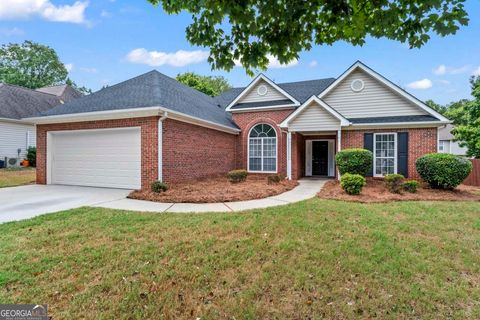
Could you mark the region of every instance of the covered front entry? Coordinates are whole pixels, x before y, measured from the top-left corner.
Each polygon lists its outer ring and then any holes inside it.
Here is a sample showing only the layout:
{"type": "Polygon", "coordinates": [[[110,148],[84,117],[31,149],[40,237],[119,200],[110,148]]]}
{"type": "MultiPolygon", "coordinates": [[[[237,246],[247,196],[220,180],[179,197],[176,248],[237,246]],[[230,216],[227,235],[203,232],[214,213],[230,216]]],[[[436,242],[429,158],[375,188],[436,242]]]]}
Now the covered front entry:
{"type": "Polygon", "coordinates": [[[305,162],[305,176],[324,176],[335,177],[335,165],[334,161],[335,145],[335,139],[315,139],[313,140],[305,140],[305,162]]]}

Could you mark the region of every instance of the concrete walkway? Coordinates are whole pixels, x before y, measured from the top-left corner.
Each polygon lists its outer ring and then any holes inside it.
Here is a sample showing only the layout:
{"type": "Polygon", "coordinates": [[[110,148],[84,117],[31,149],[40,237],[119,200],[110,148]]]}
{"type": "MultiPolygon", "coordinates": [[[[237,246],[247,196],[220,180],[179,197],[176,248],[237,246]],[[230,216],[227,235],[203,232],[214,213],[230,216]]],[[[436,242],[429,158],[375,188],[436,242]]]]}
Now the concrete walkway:
{"type": "Polygon", "coordinates": [[[293,189],[279,195],[256,200],[229,202],[200,204],[196,203],[163,203],[130,199],[125,199],[115,200],[94,205],[98,207],[127,210],[149,212],[216,212],[241,211],[245,210],[270,207],[288,204],[308,199],[314,197],[328,180],[324,179],[311,179],[303,179],[299,180],[299,185],[293,189]]]}

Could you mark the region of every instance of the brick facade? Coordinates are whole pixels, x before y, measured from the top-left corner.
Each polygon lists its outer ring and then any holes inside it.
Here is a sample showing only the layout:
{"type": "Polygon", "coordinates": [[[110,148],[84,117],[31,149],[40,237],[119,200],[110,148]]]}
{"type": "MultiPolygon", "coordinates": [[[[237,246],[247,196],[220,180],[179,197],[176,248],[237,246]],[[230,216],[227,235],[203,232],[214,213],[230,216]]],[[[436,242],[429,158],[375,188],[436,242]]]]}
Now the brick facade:
{"type": "Polygon", "coordinates": [[[273,111],[248,112],[236,113],[232,114],[233,120],[242,131],[239,136],[237,142],[237,160],[236,164],[237,168],[247,169],[247,164],[248,136],[251,128],[260,123],[270,124],[276,130],[277,136],[277,172],[279,173],[286,174],[287,169],[286,146],[287,134],[281,131],[279,124],[293,112],[293,108],[287,110],[273,111]]]}
{"type": "Polygon", "coordinates": [[[158,117],[146,117],[142,118],[136,118],[112,120],[92,121],[84,122],[68,123],[37,125],[37,164],[36,179],[38,184],[47,184],[46,169],[46,156],[47,152],[46,148],[47,132],[52,131],[73,130],[98,129],[132,127],[141,127],[141,174],[142,188],[149,188],[150,184],[158,178],[158,117]]]}
{"type": "Polygon", "coordinates": [[[183,181],[206,177],[225,173],[235,168],[236,164],[236,146],[238,136],[170,119],[166,119],[163,123],[163,156],[162,160],[163,164],[163,180],[168,183],[183,181]]]}
{"type": "Polygon", "coordinates": [[[364,130],[360,130],[342,131],[342,149],[351,148],[363,148],[364,144],[364,133],[389,132],[409,132],[408,155],[408,167],[409,177],[416,179],[421,178],[416,170],[415,165],[416,160],[424,154],[437,152],[437,128],[410,128],[408,129],[386,129],[364,130]]]}

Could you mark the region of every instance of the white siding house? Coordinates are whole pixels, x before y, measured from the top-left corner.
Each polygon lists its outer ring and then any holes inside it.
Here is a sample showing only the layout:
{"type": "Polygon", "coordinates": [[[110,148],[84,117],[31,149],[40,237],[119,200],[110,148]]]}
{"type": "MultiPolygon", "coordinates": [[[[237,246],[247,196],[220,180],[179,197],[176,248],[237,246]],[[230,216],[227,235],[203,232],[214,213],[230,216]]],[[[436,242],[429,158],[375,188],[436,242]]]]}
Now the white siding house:
{"type": "Polygon", "coordinates": [[[35,126],[21,123],[17,123],[12,121],[0,120],[0,160],[6,157],[13,158],[17,158],[19,155],[22,159],[26,157],[26,152],[29,146],[36,146],[36,137],[35,126]],[[20,150],[20,153],[17,151],[20,150]]]}

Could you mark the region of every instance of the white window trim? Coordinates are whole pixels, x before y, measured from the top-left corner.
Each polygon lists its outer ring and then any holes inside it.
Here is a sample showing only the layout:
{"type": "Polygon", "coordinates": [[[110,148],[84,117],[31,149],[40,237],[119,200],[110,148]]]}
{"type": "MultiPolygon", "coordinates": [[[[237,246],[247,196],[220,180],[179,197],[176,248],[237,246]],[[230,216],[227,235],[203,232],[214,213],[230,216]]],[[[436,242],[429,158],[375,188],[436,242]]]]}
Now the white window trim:
{"type": "Polygon", "coordinates": [[[373,156],[374,154],[373,161],[373,176],[376,177],[384,177],[384,175],[378,174],[376,174],[376,158],[377,160],[376,151],[376,136],[379,135],[386,135],[393,134],[394,136],[394,146],[395,150],[394,159],[394,174],[398,174],[398,163],[397,165],[398,159],[398,136],[396,132],[377,132],[379,133],[374,133],[373,142],[373,156]]]}
{"type": "MultiPolygon", "coordinates": [[[[278,134],[274,126],[268,123],[266,123],[260,122],[262,123],[257,123],[250,128],[247,137],[247,172],[252,173],[268,173],[273,174],[278,172],[278,147],[279,143],[278,134]],[[275,160],[276,170],[274,171],[266,171],[250,170],[250,136],[251,132],[256,126],[261,124],[271,126],[275,133],[276,145],[276,156],[275,154],[276,162],[275,160]]],[[[261,165],[263,169],[263,141],[262,143],[262,158],[261,165]]],[[[257,138],[260,139],[262,138],[257,138]]]]}

